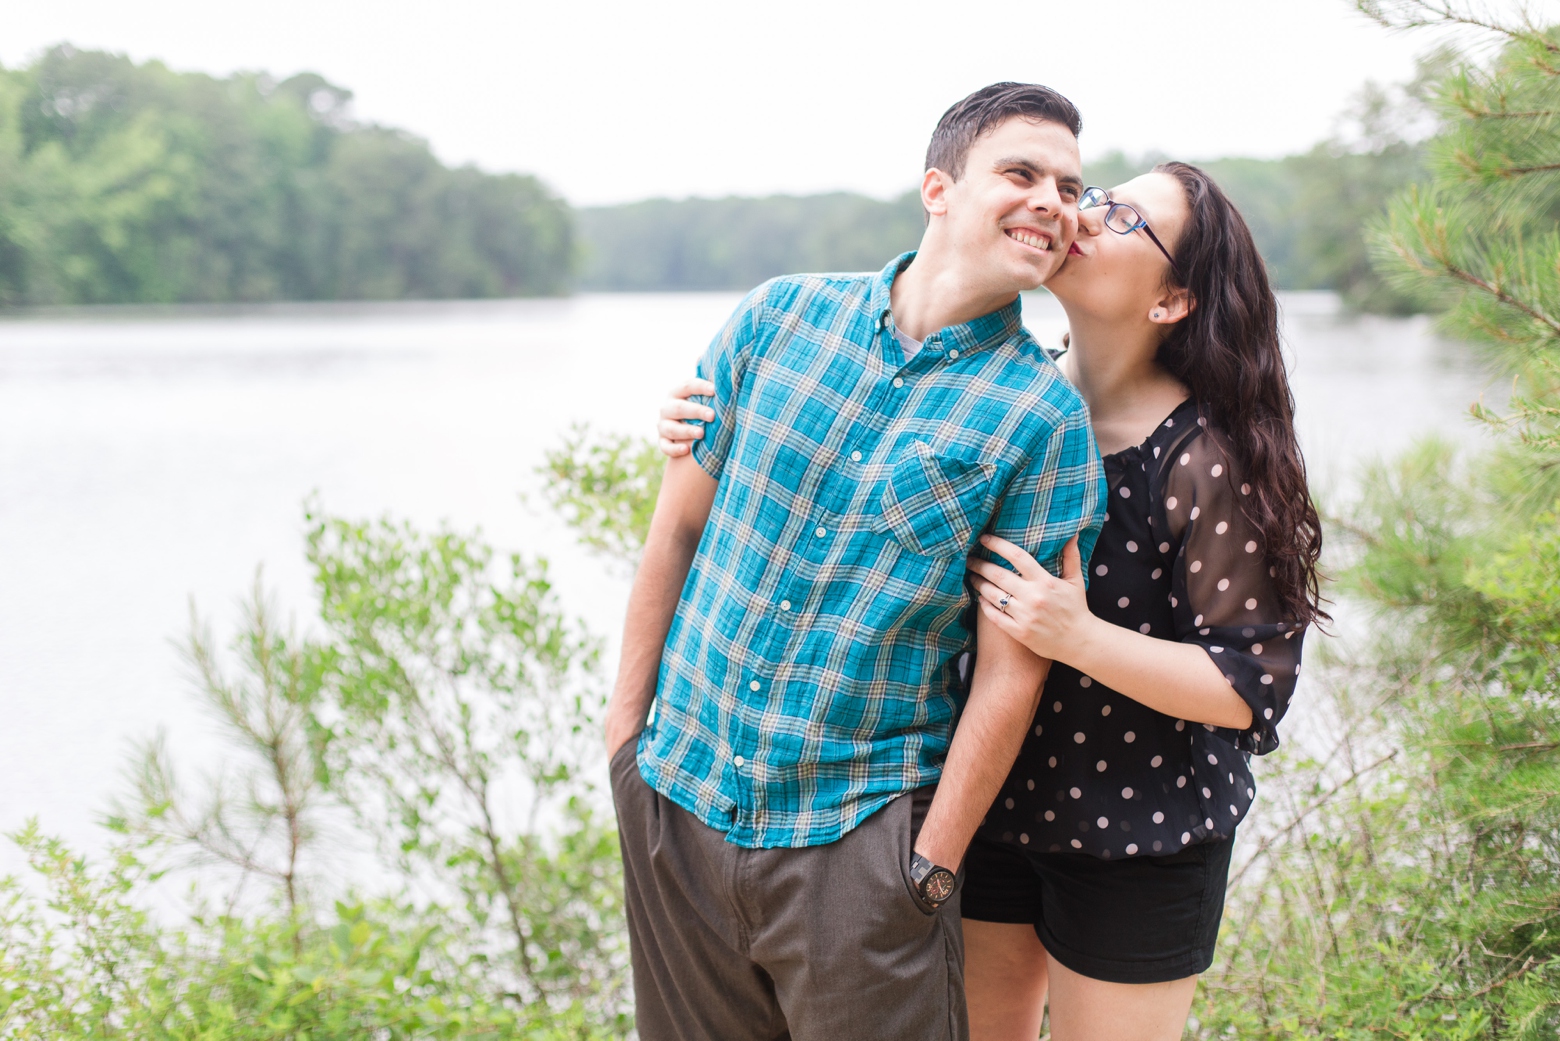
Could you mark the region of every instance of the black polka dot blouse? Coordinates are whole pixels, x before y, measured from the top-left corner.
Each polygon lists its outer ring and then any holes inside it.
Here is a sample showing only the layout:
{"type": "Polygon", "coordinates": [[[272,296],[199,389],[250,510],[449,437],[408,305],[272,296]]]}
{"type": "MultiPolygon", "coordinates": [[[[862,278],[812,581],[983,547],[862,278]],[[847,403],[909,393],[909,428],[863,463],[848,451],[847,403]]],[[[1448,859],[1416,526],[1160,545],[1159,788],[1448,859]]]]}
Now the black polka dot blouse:
{"type": "Polygon", "coordinates": [[[1255,792],[1247,761],[1278,746],[1277,730],[1299,675],[1303,629],[1284,618],[1256,532],[1241,512],[1241,497],[1249,493],[1215,433],[1209,433],[1191,400],[1183,403],[1140,445],[1103,458],[1110,491],[1108,514],[1089,566],[1088,604],[1096,616],[1154,637],[1201,645],[1253,711],[1253,724],[1244,732],[1194,723],[1158,713],[1059,662],[1052,666],[1032,730],[980,833],[985,837],[1043,851],[1078,851],[1102,858],[1167,855],[1188,846],[1229,837],[1252,805],[1255,792]]]}

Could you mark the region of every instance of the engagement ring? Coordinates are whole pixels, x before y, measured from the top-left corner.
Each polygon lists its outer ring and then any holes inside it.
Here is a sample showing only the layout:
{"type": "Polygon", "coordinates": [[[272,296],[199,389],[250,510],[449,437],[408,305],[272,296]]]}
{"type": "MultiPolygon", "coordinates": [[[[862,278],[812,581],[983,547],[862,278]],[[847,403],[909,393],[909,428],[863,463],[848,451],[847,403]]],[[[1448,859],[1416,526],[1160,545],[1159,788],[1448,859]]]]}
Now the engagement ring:
{"type": "Polygon", "coordinates": [[[1004,594],[998,601],[999,610],[1000,609],[1004,611],[1009,603],[1011,598],[1009,594],[1004,594]]]}

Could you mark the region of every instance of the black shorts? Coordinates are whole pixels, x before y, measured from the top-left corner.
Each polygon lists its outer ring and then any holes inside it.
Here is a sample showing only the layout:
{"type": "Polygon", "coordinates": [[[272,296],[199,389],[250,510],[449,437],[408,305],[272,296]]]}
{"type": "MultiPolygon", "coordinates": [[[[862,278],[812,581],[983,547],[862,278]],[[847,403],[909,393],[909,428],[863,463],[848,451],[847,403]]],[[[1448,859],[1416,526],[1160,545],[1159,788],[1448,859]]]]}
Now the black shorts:
{"type": "Polygon", "coordinates": [[[1196,845],[1170,855],[1106,860],[1079,853],[1034,851],[976,837],[966,857],[961,912],[964,919],[1032,925],[1045,948],[1059,963],[1086,977],[1109,982],[1136,984],[1166,982],[1202,973],[1211,965],[1223,910],[1233,839],[1196,845]]]}

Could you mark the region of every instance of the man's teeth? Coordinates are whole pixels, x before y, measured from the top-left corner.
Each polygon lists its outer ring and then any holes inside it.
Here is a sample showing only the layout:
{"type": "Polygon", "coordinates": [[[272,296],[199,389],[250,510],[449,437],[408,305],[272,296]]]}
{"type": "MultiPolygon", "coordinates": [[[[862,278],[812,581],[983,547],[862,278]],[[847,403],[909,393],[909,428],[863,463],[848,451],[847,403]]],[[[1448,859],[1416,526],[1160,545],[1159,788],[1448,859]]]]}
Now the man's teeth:
{"type": "Polygon", "coordinates": [[[1046,251],[1050,249],[1051,244],[1050,239],[1017,230],[1008,229],[1007,234],[1013,239],[1038,250],[1046,251]]]}

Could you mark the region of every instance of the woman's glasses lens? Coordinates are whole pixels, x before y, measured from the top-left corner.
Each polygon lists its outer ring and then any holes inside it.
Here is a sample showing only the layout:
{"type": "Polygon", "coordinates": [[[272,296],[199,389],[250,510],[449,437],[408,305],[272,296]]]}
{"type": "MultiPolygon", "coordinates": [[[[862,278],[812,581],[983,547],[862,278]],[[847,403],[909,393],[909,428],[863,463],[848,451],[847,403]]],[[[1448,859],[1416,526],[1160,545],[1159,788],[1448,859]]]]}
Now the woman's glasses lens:
{"type": "Polygon", "coordinates": [[[1129,205],[1117,203],[1113,205],[1107,215],[1105,223],[1108,228],[1120,234],[1128,234],[1142,223],[1140,215],[1129,205]]]}
{"type": "Polygon", "coordinates": [[[1087,187],[1080,198],[1078,206],[1080,210],[1090,209],[1107,204],[1108,196],[1104,189],[1096,187],[1087,187]]]}

